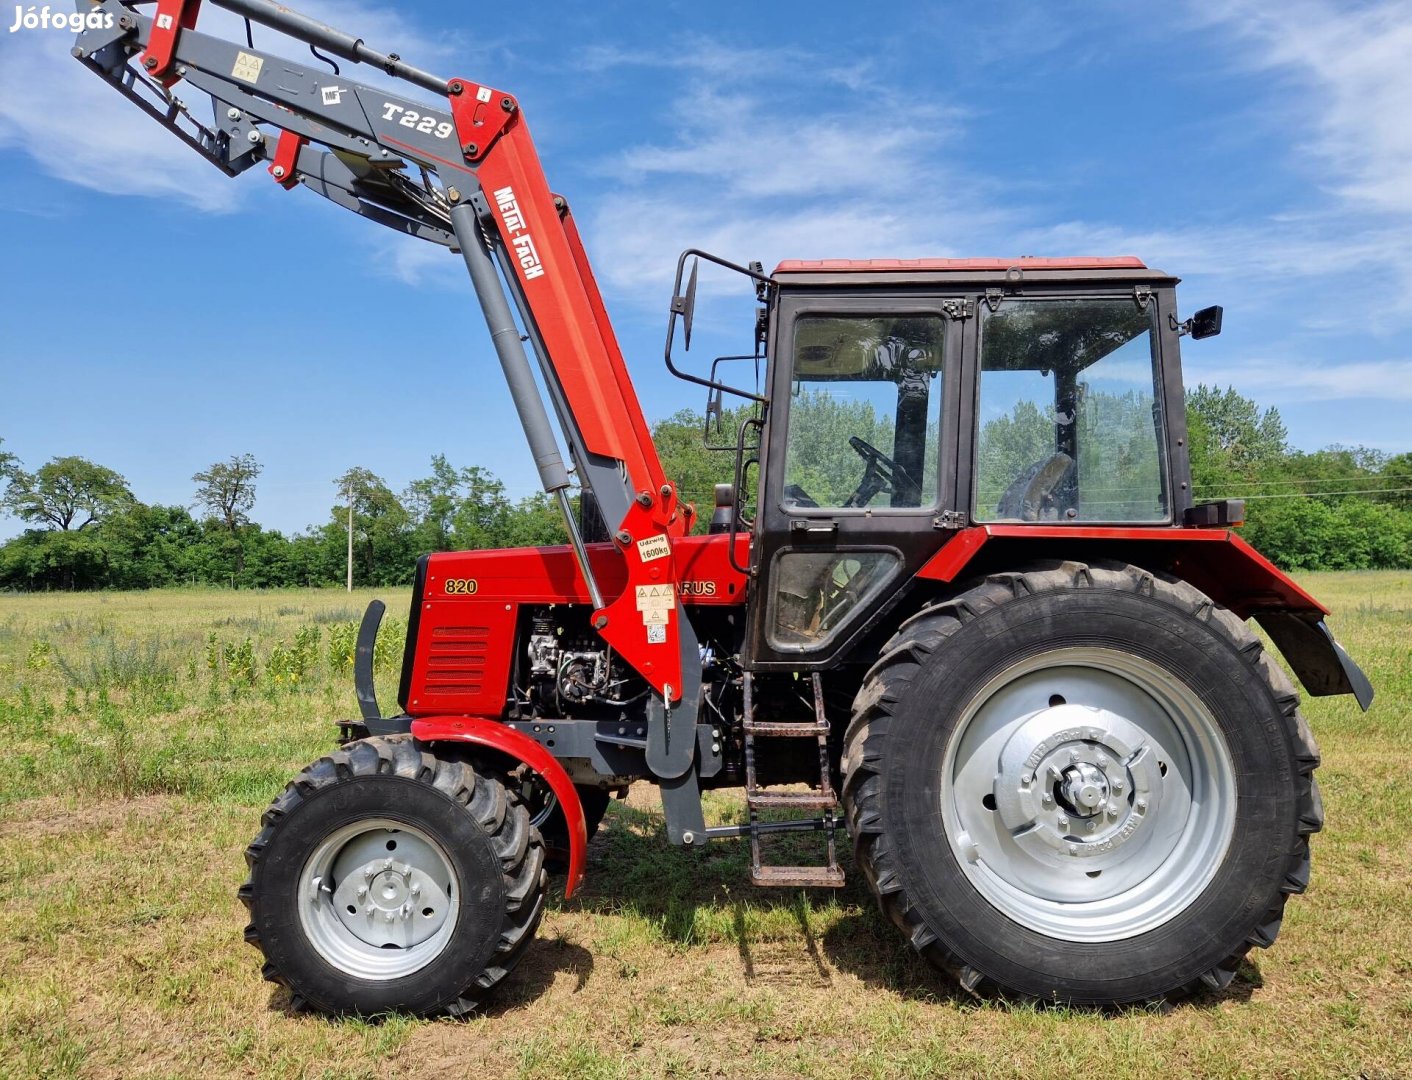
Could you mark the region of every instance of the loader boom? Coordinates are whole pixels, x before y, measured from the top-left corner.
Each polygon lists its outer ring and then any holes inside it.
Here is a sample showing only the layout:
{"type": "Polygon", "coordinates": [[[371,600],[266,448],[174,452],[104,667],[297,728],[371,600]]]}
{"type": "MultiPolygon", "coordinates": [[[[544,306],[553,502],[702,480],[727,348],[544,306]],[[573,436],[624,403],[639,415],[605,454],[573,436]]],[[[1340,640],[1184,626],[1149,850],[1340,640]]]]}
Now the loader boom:
{"type": "MultiPolygon", "coordinates": [[[[231,177],[265,160],[275,181],[288,189],[300,184],[354,212],[400,232],[459,251],[465,260],[545,491],[556,496],[595,610],[593,626],[659,693],[662,707],[694,717],[700,666],[697,642],[676,601],[678,578],[671,542],[689,531],[694,508],[682,503],[663,469],[566,200],[551,191],[519,103],[512,95],[470,79],[441,78],[268,0],[207,0],[247,20],[247,41],[234,43],[195,30],[201,0],[158,0],[151,15],[138,12],[135,0],[78,0],[79,11],[101,16],[79,35],[73,55],[231,177]],[[628,568],[627,586],[617,598],[601,595],[569,502],[570,475],[524,348],[515,312],[534,351],[579,484],[594,497],[628,568]],[[444,98],[434,106],[347,78],[319,49],[342,60],[375,65],[386,74],[444,98]],[[304,42],[332,71],[276,56],[253,47],[252,21],[304,42]],[[215,113],[208,127],[180,96],[183,86],[208,93],[215,113]],[[643,604],[671,598],[665,615],[659,602],[649,624],[643,604]]],[[[683,770],[690,759],[692,741],[684,738],[656,756],[683,770]]]]}

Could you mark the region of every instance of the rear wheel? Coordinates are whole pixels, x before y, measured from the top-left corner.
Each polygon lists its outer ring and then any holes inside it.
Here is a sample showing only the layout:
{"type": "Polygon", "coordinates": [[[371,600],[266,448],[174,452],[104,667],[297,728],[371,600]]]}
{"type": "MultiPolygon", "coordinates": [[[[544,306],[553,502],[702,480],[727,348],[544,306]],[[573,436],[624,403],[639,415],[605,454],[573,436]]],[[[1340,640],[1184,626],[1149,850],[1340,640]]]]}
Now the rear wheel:
{"type": "Polygon", "coordinates": [[[545,892],[544,845],[519,799],[494,773],[476,771],[470,762],[433,756],[408,736],[361,739],[307,767],[266,811],[261,832],[246,851],[251,875],[239,893],[252,915],[246,937],[266,955],[265,978],[288,986],[298,1001],[325,1012],[371,1014],[400,1009],[420,1014],[465,1013],[481,1002],[517,963],[542,917],[545,892]]]}
{"type": "Polygon", "coordinates": [[[1308,836],[1322,826],[1322,812],[1312,774],[1319,758],[1291,686],[1243,622],[1187,585],[1126,566],[1069,565],[990,578],[955,599],[925,610],[902,627],[862,685],[845,743],[844,805],[858,860],[882,907],[929,961],[955,974],[967,989],[1086,1004],[1141,1002],[1228,984],[1247,949],[1273,943],[1287,894],[1303,891],[1309,872],[1308,836]]]}

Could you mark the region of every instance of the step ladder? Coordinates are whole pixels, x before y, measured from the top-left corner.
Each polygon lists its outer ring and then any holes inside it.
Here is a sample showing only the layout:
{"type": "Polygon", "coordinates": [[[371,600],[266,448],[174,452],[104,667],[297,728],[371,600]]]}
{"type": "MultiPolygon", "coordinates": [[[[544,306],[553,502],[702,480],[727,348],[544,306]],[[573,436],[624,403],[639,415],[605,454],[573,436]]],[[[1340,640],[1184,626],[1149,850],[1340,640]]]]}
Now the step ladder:
{"type": "Polygon", "coordinates": [[[838,824],[836,813],[839,803],[831,783],[828,758],[828,738],[830,727],[825,714],[820,675],[812,674],[815,719],[811,722],[758,722],[753,719],[753,676],[747,671],[744,678],[744,751],[746,770],[746,795],[751,855],[751,880],[754,885],[793,887],[807,886],[840,887],[844,884],[844,872],[837,862],[835,835],[838,824]],[[818,789],[805,792],[764,791],[757,783],[755,763],[755,742],[757,738],[814,738],[818,746],[820,777],[818,789]],[[827,864],[820,866],[763,865],[761,842],[762,834],[819,828],[824,831],[827,843],[827,864]],[[821,810],[825,813],[821,819],[784,822],[761,822],[760,811],[768,809],[821,810]]]}

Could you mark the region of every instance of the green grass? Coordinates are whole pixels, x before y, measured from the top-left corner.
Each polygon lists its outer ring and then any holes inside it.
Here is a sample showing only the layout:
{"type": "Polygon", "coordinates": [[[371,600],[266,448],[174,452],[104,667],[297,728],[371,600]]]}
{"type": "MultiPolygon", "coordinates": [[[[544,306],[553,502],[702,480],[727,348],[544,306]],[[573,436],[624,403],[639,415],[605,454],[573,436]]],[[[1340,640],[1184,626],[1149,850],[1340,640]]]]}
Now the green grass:
{"type": "MultiPolygon", "coordinates": [[[[487,1012],[466,1022],[336,1021],[288,1013],[286,996],[260,980],[258,955],[241,941],[243,852],[264,806],[290,775],[331,745],[333,719],[356,715],[350,672],[353,624],[368,596],[316,591],[236,594],[212,591],[0,597],[0,730],[8,764],[0,776],[0,1050],[6,1076],[80,1077],[513,1075],[530,1077],[795,1076],[847,1077],[1101,1075],[1107,1078],[1192,1075],[1241,1077],[1412,1076],[1412,779],[1412,573],[1309,574],[1302,582],[1334,608],[1333,629],[1374,680],[1380,697],[1366,716],[1348,699],[1315,699],[1305,704],[1323,749],[1327,830],[1316,840],[1314,884],[1290,904],[1276,948],[1253,955],[1229,990],[1163,1012],[1136,1010],[1117,1015],[972,1003],[931,972],[880,917],[855,872],[837,894],[753,891],[741,845],[726,842],[692,854],[666,846],[652,788],[614,806],[591,854],[588,883],[571,903],[555,897],[536,943],[487,1012]]],[[[404,623],[393,619],[380,652],[379,681],[390,699],[404,623]]],[[[713,820],[738,820],[739,798],[724,793],[708,799],[713,820]]],[[[405,610],[406,595],[383,594],[395,614],[405,610]]]]}

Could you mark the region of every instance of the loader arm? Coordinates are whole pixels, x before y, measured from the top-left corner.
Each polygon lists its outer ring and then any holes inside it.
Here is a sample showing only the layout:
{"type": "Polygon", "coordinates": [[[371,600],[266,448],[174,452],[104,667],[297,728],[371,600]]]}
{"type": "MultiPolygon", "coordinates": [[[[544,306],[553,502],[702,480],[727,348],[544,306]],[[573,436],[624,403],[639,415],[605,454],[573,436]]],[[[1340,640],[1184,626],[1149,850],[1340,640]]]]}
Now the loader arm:
{"type": "MultiPolygon", "coordinates": [[[[268,0],[207,0],[247,20],[247,42],[231,42],[196,30],[200,0],[77,0],[78,11],[89,16],[73,51],[75,57],[229,176],[263,162],[280,186],[302,186],[388,228],[459,251],[466,263],[545,490],[557,498],[595,610],[593,626],[661,695],[660,707],[694,717],[701,670],[697,642],[680,609],[672,541],[688,532],[694,508],[683,503],[665,475],[567,202],[551,192],[517,99],[469,78],[441,78],[268,0]],[[627,586],[617,598],[601,596],[569,503],[570,478],[510,305],[524,326],[580,483],[597,501],[628,569],[627,586]],[[434,105],[345,77],[337,61],[366,63],[438,97],[434,105]],[[249,23],[255,21],[308,44],[315,58],[309,65],[255,49],[249,23]],[[213,120],[200,121],[186,99],[188,89],[211,97],[213,120]]],[[[689,762],[690,748],[672,748],[668,774],[689,762]]]]}

